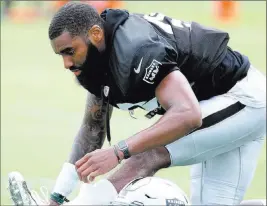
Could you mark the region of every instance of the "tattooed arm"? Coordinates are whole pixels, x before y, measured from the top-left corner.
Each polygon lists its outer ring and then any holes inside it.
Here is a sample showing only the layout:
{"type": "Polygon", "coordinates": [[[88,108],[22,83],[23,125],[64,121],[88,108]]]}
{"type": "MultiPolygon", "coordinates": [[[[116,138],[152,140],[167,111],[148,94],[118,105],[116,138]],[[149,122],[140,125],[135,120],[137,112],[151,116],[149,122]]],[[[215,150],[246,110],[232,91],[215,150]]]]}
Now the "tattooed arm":
{"type": "MultiPolygon", "coordinates": [[[[65,163],[57,179],[53,192],[61,194],[64,196],[68,196],[72,191],[76,185],[78,176],[74,166],[75,162],[82,158],[86,154],[101,148],[104,142],[106,133],[105,132],[105,121],[107,108],[107,104],[103,104],[101,99],[97,97],[92,94],[88,93],[88,95],[86,103],[86,107],[82,124],[77,135],[74,140],[71,153],[69,159],[69,163],[65,163]]],[[[60,205],[51,199],[50,201],[50,205],[60,205]]],[[[110,116],[111,118],[112,108],[110,105],[110,116]]]]}
{"type": "MultiPolygon", "coordinates": [[[[105,121],[106,116],[107,106],[106,104],[102,105],[102,100],[92,94],[88,93],[88,95],[86,103],[86,107],[83,121],[80,129],[74,141],[70,157],[69,162],[73,164],[80,159],[86,154],[102,147],[106,136],[105,121]]],[[[110,106],[110,117],[112,112],[112,106],[110,106]]]]}

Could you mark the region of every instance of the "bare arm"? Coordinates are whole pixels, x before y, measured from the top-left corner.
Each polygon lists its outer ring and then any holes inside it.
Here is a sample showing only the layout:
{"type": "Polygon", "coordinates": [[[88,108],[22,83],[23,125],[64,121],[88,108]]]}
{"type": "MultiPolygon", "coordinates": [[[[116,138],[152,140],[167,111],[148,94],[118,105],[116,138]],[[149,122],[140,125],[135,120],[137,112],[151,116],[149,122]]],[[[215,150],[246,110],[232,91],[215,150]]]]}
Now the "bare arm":
{"type": "MultiPolygon", "coordinates": [[[[133,155],[130,159],[138,160],[138,158],[143,162],[137,161],[139,165],[137,169],[142,170],[141,166],[146,162],[142,160],[143,155],[137,155],[146,152],[149,157],[150,161],[154,159],[153,164],[157,163],[156,167],[149,166],[149,164],[145,164],[145,167],[150,167],[149,172],[133,172],[137,165],[130,163],[126,168],[128,169],[125,174],[129,174],[127,180],[139,174],[145,175],[148,174],[153,174],[154,171],[162,167],[168,166],[170,162],[169,156],[167,150],[162,147],[184,136],[193,130],[199,127],[202,123],[201,112],[199,104],[188,82],[184,76],[180,71],[173,71],[164,78],[156,88],[156,95],[159,102],[166,111],[160,120],[150,127],[140,132],[126,140],[131,155],[133,155]]],[[[87,155],[76,163],[77,172],[84,182],[88,182],[87,179],[88,175],[90,182],[99,175],[105,174],[117,166],[119,162],[112,146],[104,150],[97,150],[87,155]]],[[[118,151],[121,160],[123,157],[123,152],[119,150],[118,151]]],[[[122,184],[120,183],[116,185],[118,190],[121,188],[122,184]]]]}
{"type": "Polygon", "coordinates": [[[202,123],[201,112],[198,102],[188,82],[184,76],[180,71],[174,71],[164,78],[158,86],[156,90],[156,94],[157,98],[160,103],[164,108],[166,112],[159,121],[150,127],[133,136],[126,140],[129,146],[129,150],[132,155],[138,154],[154,148],[168,144],[184,136],[193,130],[201,126],[202,123]]]}
{"type": "MultiPolygon", "coordinates": [[[[87,154],[97,149],[101,148],[104,142],[105,136],[105,121],[107,108],[107,104],[103,104],[102,99],[98,98],[92,94],[88,93],[83,121],[78,133],[74,140],[71,153],[69,158],[69,162],[74,166],[76,162],[87,154]]],[[[73,177],[73,169],[75,169],[68,165],[64,165],[58,177],[53,191],[56,193],[62,194],[63,196],[67,196],[71,193],[74,188],[76,184],[75,175],[73,177]],[[68,187],[65,187],[67,183],[68,187]]],[[[50,199],[50,205],[60,205],[56,202],[54,200],[50,199]]],[[[112,108],[110,105],[110,116],[111,118],[112,108]]]]}
{"type": "MultiPolygon", "coordinates": [[[[102,100],[92,94],[88,93],[86,104],[85,112],[83,121],[78,133],[74,140],[71,153],[69,158],[69,162],[73,164],[80,159],[86,154],[102,147],[106,135],[105,122],[107,107],[106,103],[103,106],[102,100]],[[101,109],[102,106],[102,111],[101,109]]],[[[110,118],[112,111],[112,106],[110,106],[110,118]]]]}

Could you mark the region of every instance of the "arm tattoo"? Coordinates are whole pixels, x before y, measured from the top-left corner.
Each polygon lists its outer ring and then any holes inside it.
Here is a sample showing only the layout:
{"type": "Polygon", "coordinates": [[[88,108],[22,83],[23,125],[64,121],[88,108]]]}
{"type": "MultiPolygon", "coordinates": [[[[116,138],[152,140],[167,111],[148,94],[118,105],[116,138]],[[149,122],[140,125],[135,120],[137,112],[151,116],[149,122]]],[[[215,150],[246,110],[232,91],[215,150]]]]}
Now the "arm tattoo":
{"type": "MultiPolygon", "coordinates": [[[[103,104],[102,99],[95,96],[91,94],[88,94],[86,105],[86,108],[83,121],[79,131],[74,141],[72,148],[71,154],[69,160],[69,162],[73,164],[81,158],[86,154],[95,150],[101,148],[104,142],[106,134],[105,121],[107,108],[107,104],[103,104]]],[[[112,107],[110,106],[110,119],[112,111],[112,107]]]]}

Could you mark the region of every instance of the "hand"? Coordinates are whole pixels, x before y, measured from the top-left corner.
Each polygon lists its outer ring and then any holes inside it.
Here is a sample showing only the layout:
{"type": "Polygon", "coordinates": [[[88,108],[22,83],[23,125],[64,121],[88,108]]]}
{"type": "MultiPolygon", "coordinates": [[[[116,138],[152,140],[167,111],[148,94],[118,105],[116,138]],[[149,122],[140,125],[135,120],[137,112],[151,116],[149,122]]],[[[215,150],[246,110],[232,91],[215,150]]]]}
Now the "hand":
{"type": "Polygon", "coordinates": [[[116,156],[112,147],[105,149],[99,149],[87,154],[82,158],[75,163],[76,169],[79,176],[80,180],[86,183],[88,182],[88,178],[87,178],[89,175],[89,181],[93,181],[97,176],[104,174],[110,171],[118,165],[118,160],[116,156]]]}

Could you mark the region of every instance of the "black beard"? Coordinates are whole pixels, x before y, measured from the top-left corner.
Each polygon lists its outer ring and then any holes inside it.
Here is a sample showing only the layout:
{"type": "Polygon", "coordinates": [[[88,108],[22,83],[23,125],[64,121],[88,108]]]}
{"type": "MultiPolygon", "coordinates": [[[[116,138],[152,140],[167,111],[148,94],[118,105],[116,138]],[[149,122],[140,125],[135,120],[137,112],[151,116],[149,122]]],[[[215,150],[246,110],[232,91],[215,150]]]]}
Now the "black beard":
{"type": "Polygon", "coordinates": [[[70,67],[71,72],[72,71],[77,70],[86,71],[88,68],[92,58],[91,58],[94,54],[99,53],[97,49],[92,43],[88,42],[88,47],[86,56],[85,61],[81,66],[74,66],[70,67]]]}
{"type": "Polygon", "coordinates": [[[101,95],[101,88],[104,77],[104,71],[105,65],[104,67],[105,62],[106,62],[104,57],[92,43],[88,43],[88,49],[86,59],[82,66],[78,67],[74,67],[70,69],[77,69],[81,70],[81,71],[80,75],[76,76],[78,83],[90,92],[96,95],[101,95]]]}

